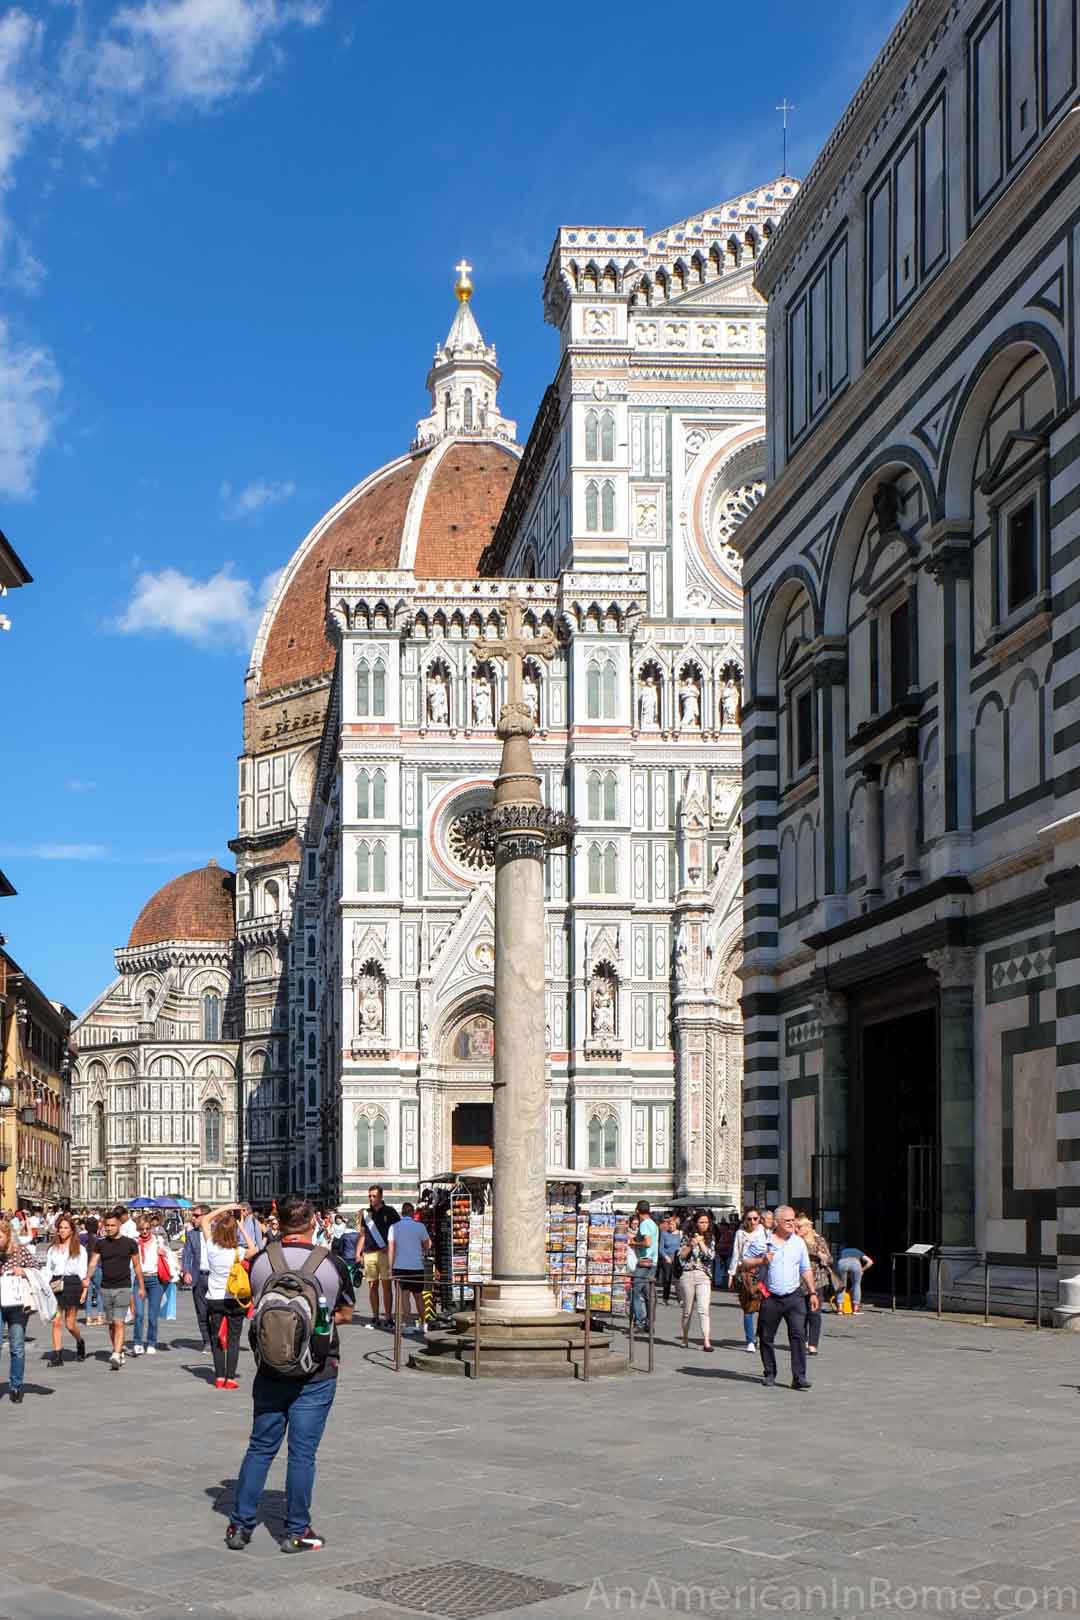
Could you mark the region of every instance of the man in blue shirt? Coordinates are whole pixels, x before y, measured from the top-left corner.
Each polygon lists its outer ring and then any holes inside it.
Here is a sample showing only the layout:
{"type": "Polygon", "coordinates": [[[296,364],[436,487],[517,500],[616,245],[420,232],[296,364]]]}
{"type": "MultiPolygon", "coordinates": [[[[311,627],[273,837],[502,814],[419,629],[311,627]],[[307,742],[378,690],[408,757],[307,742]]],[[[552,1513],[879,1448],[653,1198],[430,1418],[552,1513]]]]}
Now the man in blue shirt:
{"type": "Polygon", "coordinates": [[[794,1231],[795,1212],[789,1205],[776,1208],[774,1229],[771,1233],[758,1229],[744,1248],[743,1263],[747,1269],[764,1268],[762,1277],[769,1295],[762,1300],[759,1313],[759,1337],[765,1385],[772,1388],[776,1382],[775,1336],[781,1319],[786,1319],[795,1389],[804,1390],[811,1387],[806,1377],[806,1344],[807,1298],[802,1286],[809,1292],[809,1309],[817,1311],[819,1303],[814,1287],[814,1277],[805,1243],[794,1231]]]}
{"type": "Polygon", "coordinates": [[[647,1299],[649,1283],[655,1277],[659,1251],[659,1229],[650,1216],[650,1203],[642,1198],[636,1205],[639,1222],[638,1234],[634,1242],[636,1257],[636,1266],[632,1276],[631,1295],[631,1304],[636,1325],[642,1330],[647,1330],[649,1324],[647,1299]]]}

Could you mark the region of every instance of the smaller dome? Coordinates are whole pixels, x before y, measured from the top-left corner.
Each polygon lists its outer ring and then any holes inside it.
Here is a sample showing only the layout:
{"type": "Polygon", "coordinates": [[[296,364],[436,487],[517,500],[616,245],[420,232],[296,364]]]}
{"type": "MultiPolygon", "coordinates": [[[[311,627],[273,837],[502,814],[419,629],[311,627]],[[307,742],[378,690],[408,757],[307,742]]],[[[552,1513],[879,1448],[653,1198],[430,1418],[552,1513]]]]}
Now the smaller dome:
{"type": "Polygon", "coordinates": [[[192,940],[209,941],[230,940],[235,937],[234,874],[211,861],[207,866],[176,877],[161,888],[147,901],[135,922],[128,943],[128,949],[148,946],[170,940],[192,940]]]}

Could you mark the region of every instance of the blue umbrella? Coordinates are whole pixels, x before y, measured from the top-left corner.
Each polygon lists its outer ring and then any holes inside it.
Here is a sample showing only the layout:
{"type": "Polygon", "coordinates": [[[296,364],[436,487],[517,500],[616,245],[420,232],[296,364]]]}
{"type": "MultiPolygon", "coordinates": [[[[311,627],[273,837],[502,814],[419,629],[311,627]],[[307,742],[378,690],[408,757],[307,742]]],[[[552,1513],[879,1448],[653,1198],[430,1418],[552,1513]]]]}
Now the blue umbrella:
{"type": "Polygon", "coordinates": [[[146,1197],[139,1197],[128,1200],[128,1208],[133,1209],[150,1208],[157,1207],[157,1200],[146,1197]]]}
{"type": "Polygon", "coordinates": [[[148,1201],[154,1207],[162,1209],[175,1208],[191,1208],[192,1204],[190,1200],[183,1198],[178,1195],[160,1196],[148,1201]]]}

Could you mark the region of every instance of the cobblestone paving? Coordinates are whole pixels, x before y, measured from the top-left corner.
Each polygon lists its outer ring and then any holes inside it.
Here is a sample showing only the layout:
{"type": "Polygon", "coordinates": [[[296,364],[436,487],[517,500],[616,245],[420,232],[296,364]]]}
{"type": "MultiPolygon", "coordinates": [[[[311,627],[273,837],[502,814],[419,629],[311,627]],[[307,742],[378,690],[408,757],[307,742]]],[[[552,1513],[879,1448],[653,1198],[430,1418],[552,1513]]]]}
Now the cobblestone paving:
{"type": "Polygon", "coordinates": [[[199,1355],[187,1298],[158,1355],[107,1370],[104,1329],[88,1329],[88,1362],[47,1369],[41,1329],[28,1346],[26,1398],[20,1407],[0,1398],[0,1620],[86,1620],[107,1614],[153,1620],[333,1620],[486,1615],[538,1620],[577,1616],[796,1613],[847,1617],[909,1613],[991,1615],[1080,1612],[1080,1340],[1069,1334],[874,1313],[827,1322],[811,1393],[761,1387],[758,1363],[739,1348],[739,1317],[729,1297],[714,1296],[715,1355],[675,1344],[676,1310],[661,1306],[656,1374],[578,1384],[448,1380],[391,1369],[389,1335],[347,1327],[340,1390],[321,1452],[314,1521],[329,1543],[323,1552],[284,1559],[270,1531],[280,1531],[284,1462],[271,1473],[264,1525],[243,1554],[227,1553],[221,1538],[249,1420],[250,1357],[244,1352],[239,1393],[215,1392],[208,1359],[199,1355]]]}

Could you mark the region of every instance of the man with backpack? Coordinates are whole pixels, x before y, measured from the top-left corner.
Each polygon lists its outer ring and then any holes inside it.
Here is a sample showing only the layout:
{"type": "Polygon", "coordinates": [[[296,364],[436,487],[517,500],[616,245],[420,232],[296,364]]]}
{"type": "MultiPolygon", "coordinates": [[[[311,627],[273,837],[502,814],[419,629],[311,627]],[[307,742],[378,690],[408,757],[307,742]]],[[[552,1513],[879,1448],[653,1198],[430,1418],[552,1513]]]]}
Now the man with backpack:
{"type": "Polygon", "coordinates": [[[316,1245],[316,1210],[302,1195],[289,1195],[278,1206],[280,1241],[271,1241],[250,1264],[254,1308],[248,1337],[258,1366],[253,1385],[254,1418],[248,1448],[239,1472],[232,1515],[224,1540],[231,1550],[242,1550],[250,1541],[268,1471],[286,1436],[288,1441],[285,1528],[280,1550],[292,1554],[321,1549],[325,1542],[311,1527],[311,1504],[315,1479],[315,1458],[334,1398],[340,1353],[337,1326],[351,1321],[355,1297],[347,1266],[327,1249],[316,1245]]]}

